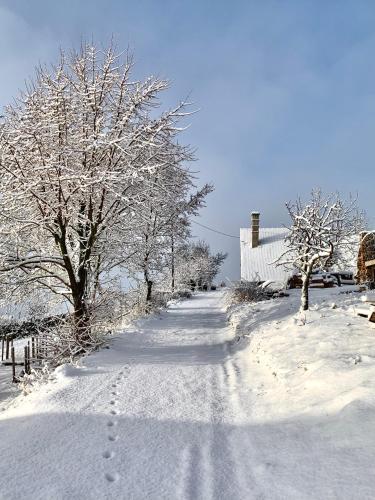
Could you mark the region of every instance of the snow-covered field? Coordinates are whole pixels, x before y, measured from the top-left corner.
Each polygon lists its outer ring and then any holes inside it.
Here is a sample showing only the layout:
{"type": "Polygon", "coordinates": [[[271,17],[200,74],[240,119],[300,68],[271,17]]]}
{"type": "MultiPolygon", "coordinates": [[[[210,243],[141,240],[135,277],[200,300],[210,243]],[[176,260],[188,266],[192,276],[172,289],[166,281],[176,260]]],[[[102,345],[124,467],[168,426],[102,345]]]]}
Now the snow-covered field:
{"type": "Polygon", "coordinates": [[[298,291],[287,298],[234,308],[227,323],[222,291],[196,295],[192,299],[173,306],[167,311],[139,322],[132,328],[114,338],[109,348],[87,357],[79,367],[65,366],[58,368],[54,380],[27,396],[20,397],[0,415],[0,498],[71,499],[375,499],[375,328],[364,319],[354,316],[352,307],[359,299],[358,294],[339,295],[340,289],[312,291],[313,310],[302,319],[297,315],[298,291]]]}

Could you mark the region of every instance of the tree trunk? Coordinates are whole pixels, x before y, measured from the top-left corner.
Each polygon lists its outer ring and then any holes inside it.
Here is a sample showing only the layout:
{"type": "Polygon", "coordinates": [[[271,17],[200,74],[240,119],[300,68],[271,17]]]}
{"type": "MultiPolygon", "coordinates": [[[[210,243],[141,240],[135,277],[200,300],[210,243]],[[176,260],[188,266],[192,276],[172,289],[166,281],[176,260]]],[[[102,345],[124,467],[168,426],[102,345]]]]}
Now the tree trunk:
{"type": "Polygon", "coordinates": [[[301,311],[305,311],[309,309],[309,285],[311,274],[311,270],[307,270],[302,276],[302,282],[301,301],[301,305],[300,309],[301,311]]]}
{"type": "Polygon", "coordinates": [[[174,238],[172,233],[171,242],[171,289],[172,293],[174,292],[175,288],[175,264],[174,245],[174,238]]]}
{"type": "Polygon", "coordinates": [[[153,281],[152,281],[148,279],[146,282],[147,286],[147,289],[146,302],[150,302],[152,297],[152,291],[153,281]]]}
{"type": "Polygon", "coordinates": [[[78,280],[75,274],[72,263],[70,259],[66,241],[66,227],[64,221],[60,218],[58,221],[60,228],[61,234],[56,234],[56,243],[59,248],[64,261],[66,272],[67,270],[74,309],[73,317],[74,325],[74,335],[77,342],[81,343],[88,339],[90,331],[90,321],[89,312],[87,306],[87,301],[85,296],[88,276],[86,267],[82,261],[82,255],[89,258],[90,254],[86,248],[80,242],[81,250],[80,259],[81,265],[78,274],[78,280]]]}
{"type": "Polygon", "coordinates": [[[144,278],[146,285],[147,289],[146,298],[146,304],[148,304],[151,302],[152,294],[153,281],[150,278],[147,267],[145,270],[144,268],[144,278]]]}
{"type": "Polygon", "coordinates": [[[84,342],[89,338],[90,328],[90,320],[86,302],[83,296],[78,295],[74,299],[74,331],[76,340],[80,343],[84,342]]]}
{"type": "Polygon", "coordinates": [[[78,343],[82,344],[89,339],[90,333],[90,324],[91,324],[86,293],[87,273],[81,275],[82,281],[76,280],[71,284],[71,287],[74,309],[73,319],[74,323],[74,334],[78,343]]]}

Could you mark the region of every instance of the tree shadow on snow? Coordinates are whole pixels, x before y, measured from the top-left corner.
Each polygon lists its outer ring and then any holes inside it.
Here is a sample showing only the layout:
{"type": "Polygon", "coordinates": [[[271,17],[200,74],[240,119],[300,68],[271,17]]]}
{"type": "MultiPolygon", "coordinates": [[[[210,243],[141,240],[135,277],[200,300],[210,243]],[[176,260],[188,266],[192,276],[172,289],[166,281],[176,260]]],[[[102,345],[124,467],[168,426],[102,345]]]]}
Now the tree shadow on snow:
{"type": "Polygon", "coordinates": [[[374,435],[375,411],[357,406],[332,417],[321,419],[305,418],[253,425],[228,425],[214,419],[210,422],[165,420],[138,416],[110,415],[109,408],[98,414],[68,412],[29,414],[21,418],[2,418],[0,428],[1,457],[0,462],[0,497],[9,500],[24,498],[61,500],[70,499],[170,499],[174,498],[207,499],[261,499],[373,498],[374,435]]]}

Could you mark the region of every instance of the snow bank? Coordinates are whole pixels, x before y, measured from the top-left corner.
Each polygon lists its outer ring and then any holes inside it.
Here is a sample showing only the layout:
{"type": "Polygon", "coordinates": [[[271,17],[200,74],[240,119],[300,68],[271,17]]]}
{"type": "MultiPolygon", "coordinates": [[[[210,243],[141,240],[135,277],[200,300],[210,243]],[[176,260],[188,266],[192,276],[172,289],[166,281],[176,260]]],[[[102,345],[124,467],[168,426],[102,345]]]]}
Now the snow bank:
{"type": "Polygon", "coordinates": [[[298,313],[299,291],[292,291],[290,298],[240,306],[230,311],[230,321],[235,328],[238,340],[235,354],[236,364],[243,378],[237,396],[242,405],[246,404],[245,386],[251,390],[247,400],[252,406],[252,420],[262,426],[269,426],[268,435],[260,433],[257,439],[273,452],[265,452],[274,470],[262,471],[262,478],[271,498],[374,498],[373,466],[375,450],[375,326],[362,318],[356,317],[354,307],[361,300],[360,293],[342,294],[343,289],[322,290],[311,290],[312,309],[305,316],[298,313]],[[290,476],[292,469],[296,471],[295,477],[290,476]],[[278,448],[280,455],[274,454],[278,448]]]}
{"type": "Polygon", "coordinates": [[[356,317],[354,307],[360,300],[360,293],[342,294],[340,289],[311,291],[313,307],[304,315],[298,314],[299,292],[293,290],[290,299],[281,299],[237,307],[231,314],[230,319],[242,343],[248,341],[248,346],[237,355],[240,359],[249,384],[254,380],[254,370],[256,374],[256,379],[263,388],[270,406],[265,413],[259,414],[260,418],[274,419],[275,415],[288,417],[299,415],[335,415],[357,401],[370,406],[375,403],[375,326],[362,318],[356,317]]]}

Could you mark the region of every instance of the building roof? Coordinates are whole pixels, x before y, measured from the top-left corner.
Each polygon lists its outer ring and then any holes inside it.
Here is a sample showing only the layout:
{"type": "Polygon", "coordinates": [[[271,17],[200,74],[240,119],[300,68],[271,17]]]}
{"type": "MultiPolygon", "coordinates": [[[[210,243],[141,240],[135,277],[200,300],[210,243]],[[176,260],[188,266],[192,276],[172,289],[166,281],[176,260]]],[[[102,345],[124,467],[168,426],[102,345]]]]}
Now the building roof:
{"type": "Polygon", "coordinates": [[[251,248],[251,228],[240,228],[241,252],[241,279],[250,281],[254,281],[255,276],[258,275],[261,281],[273,280],[278,281],[285,281],[290,273],[282,266],[277,267],[271,263],[277,259],[286,249],[284,238],[288,234],[288,230],[284,228],[259,228],[259,246],[255,248],[251,248]]]}

